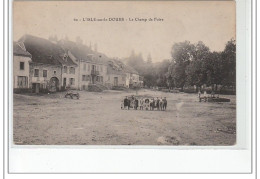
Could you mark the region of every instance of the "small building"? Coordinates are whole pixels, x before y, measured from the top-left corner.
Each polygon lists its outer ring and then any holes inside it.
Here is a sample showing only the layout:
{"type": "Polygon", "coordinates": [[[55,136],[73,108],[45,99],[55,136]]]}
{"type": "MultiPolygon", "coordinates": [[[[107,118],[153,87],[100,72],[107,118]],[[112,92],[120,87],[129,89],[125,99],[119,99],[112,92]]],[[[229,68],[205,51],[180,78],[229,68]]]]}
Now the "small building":
{"type": "Polygon", "coordinates": [[[78,85],[78,89],[83,90],[88,90],[89,85],[105,85],[105,80],[107,76],[107,67],[105,61],[107,57],[103,54],[96,52],[92,51],[88,46],[84,45],[81,43],[76,43],[71,41],[65,40],[60,40],[58,43],[63,49],[69,52],[70,53],[68,53],[71,58],[78,66],[78,78],[79,80],[78,85]]]}
{"type": "Polygon", "coordinates": [[[32,55],[32,61],[30,62],[29,81],[29,87],[32,88],[32,92],[38,93],[39,92],[53,92],[58,91],[67,87],[76,88],[77,86],[77,79],[76,70],[77,64],[75,64],[66,51],[64,51],[59,45],[55,44],[48,40],[41,38],[29,35],[25,35],[18,41],[24,44],[25,49],[32,55]]]}
{"type": "Polygon", "coordinates": [[[126,84],[126,79],[127,75],[124,68],[124,64],[121,62],[117,60],[109,60],[107,64],[107,79],[106,81],[107,85],[114,87],[119,87],[119,86],[123,87],[127,87],[126,84]]]}
{"type": "Polygon", "coordinates": [[[13,45],[13,88],[15,92],[18,92],[24,90],[28,90],[29,88],[29,74],[30,70],[29,68],[29,64],[31,61],[31,54],[27,51],[26,50],[23,43],[18,42],[14,42],[13,45]]]}
{"type": "Polygon", "coordinates": [[[125,69],[127,78],[126,79],[126,85],[128,88],[141,87],[142,87],[142,81],[140,81],[140,77],[138,72],[134,69],[131,67],[127,65],[126,64],[125,69]]]}

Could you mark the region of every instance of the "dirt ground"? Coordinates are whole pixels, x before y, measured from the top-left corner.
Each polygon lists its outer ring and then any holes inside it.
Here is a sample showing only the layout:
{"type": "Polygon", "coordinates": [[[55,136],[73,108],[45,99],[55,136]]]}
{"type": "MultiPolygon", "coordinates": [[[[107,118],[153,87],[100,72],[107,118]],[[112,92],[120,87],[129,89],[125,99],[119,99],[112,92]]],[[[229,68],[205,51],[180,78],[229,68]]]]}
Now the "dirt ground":
{"type": "Polygon", "coordinates": [[[197,94],[175,93],[167,93],[156,91],[144,90],[140,90],[137,95],[148,95],[156,97],[167,97],[168,105],[166,111],[120,110],[121,102],[125,95],[135,95],[136,91],[106,91],[101,93],[80,91],[80,100],[74,99],[64,98],[64,93],[60,93],[40,95],[28,95],[14,94],[13,123],[13,135],[14,143],[20,145],[26,144],[43,145],[47,144],[58,145],[158,145],[234,145],[236,141],[236,96],[220,95],[224,97],[231,99],[231,102],[223,103],[198,102],[197,94]]]}

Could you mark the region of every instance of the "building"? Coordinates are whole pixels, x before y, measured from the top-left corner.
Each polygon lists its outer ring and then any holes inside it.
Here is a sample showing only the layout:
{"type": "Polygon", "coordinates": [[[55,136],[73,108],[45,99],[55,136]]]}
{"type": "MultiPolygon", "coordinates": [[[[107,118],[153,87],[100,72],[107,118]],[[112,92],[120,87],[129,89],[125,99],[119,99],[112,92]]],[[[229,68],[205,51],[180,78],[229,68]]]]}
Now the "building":
{"type": "Polygon", "coordinates": [[[126,76],[127,76],[125,71],[124,70],[124,66],[122,62],[115,60],[109,60],[107,64],[107,79],[106,84],[110,86],[111,87],[116,87],[120,86],[123,87],[127,87],[126,84],[126,76]]]}
{"type": "Polygon", "coordinates": [[[142,87],[142,81],[140,81],[140,77],[138,72],[134,69],[131,67],[126,65],[125,67],[126,77],[127,75],[126,80],[126,85],[128,88],[141,87],[142,87]]]}
{"type": "Polygon", "coordinates": [[[18,73],[14,75],[14,88],[28,88],[33,90],[31,91],[36,93],[43,92],[53,92],[68,89],[66,88],[83,90],[98,89],[104,90],[105,89],[110,89],[113,87],[122,87],[131,88],[140,86],[139,74],[132,68],[126,65],[119,60],[115,59],[109,59],[106,55],[96,51],[85,45],[83,45],[81,41],[73,42],[68,40],[46,39],[41,38],[29,35],[24,35],[19,41],[14,44],[14,60],[15,62],[14,67],[18,73]]]}
{"type": "Polygon", "coordinates": [[[27,51],[26,50],[23,43],[18,42],[14,42],[13,45],[13,88],[15,92],[18,92],[27,89],[29,89],[29,73],[30,71],[29,64],[31,61],[31,54],[27,51]]]}
{"type": "Polygon", "coordinates": [[[95,51],[92,51],[91,48],[81,43],[76,43],[71,41],[65,40],[61,40],[60,39],[59,44],[64,50],[70,52],[68,53],[71,58],[78,66],[78,78],[79,80],[78,85],[78,89],[83,90],[88,90],[89,86],[96,85],[103,85],[105,86],[107,78],[107,67],[106,63],[105,63],[108,58],[105,55],[95,51]]]}
{"type": "Polygon", "coordinates": [[[76,72],[77,64],[73,62],[73,61],[68,54],[68,52],[64,51],[60,46],[48,40],[41,38],[29,35],[24,35],[19,41],[19,43],[23,43],[26,51],[27,51],[32,55],[32,59],[28,66],[30,67],[29,74],[29,88],[31,88],[33,92],[37,93],[40,92],[53,92],[58,91],[64,89],[68,87],[73,88],[77,88],[78,79],[76,72]]]}

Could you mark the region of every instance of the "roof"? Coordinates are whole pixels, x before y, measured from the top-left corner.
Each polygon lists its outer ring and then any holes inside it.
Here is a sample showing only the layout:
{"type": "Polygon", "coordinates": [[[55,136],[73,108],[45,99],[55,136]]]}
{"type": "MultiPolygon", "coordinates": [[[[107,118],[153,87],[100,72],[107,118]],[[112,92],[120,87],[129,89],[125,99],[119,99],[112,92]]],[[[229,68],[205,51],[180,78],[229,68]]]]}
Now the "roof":
{"type": "Polygon", "coordinates": [[[123,74],[127,73],[138,74],[138,72],[136,70],[129,66],[124,64],[123,62],[119,60],[114,59],[112,60],[111,60],[107,62],[108,66],[108,73],[113,74],[123,74]]]}
{"type": "Polygon", "coordinates": [[[77,64],[73,62],[71,58],[70,57],[64,58],[65,57],[67,53],[58,45],[46,39],[41,38],[30,35],[24,35],[19,41],[19,42],[23,42],[24,45],[26,50],[32,55],[32,61],[36,63],[50,64],[55,65],[61,65],[76,66],[77,64]]]}
{"type": "Polygon", "coordinates": [[[126,68],[126,72],[134,74],[139,74],[134,68],[128,65],[126,65],[125,68],[126,68]]]}
{"type": "Polygon", "coordinates": [[[13,42],[13,54],[19,56],[30,57],[31,59],[32,55],[27,51],[26,50],[24,47],[24,44],[22,43],[17,42],[13,42]]]}
{"type": "Polygon", "coordinates": [[[60,40],[58,43],[63,49],[71,52],[76,59],[87,62],[97,63],[102,64],[106,64],[106,63],[109,59],[105,54],[95,51],[94,51],[89,47],[81,43],[77,43],[67,40],[60,40]]]}

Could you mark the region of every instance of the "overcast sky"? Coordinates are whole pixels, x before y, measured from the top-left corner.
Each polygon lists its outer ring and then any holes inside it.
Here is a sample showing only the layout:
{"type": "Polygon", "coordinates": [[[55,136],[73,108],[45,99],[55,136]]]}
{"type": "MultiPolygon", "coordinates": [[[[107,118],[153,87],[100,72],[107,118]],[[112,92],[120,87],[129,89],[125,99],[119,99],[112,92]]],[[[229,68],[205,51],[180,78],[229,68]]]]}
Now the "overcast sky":
{"type": "Polygon", "coordinates": [[[110,57],[117,57],[121,58],[129,56],[132,50],[143,55],[145,60],[150,52],[153,62],[161,61],[164,59],[170,59],[170,54],[171,48],[174,43],[187,40],[193,43],[203,41],[213,51],[222,51],[227,41],[235,37],[235,2],[231,1],[209,2],[204,1],[182,2],[171,1],[159,2],[158,1],[142,2],[133,1],[111,2],[102,1],[96,2],[84,2],[80,1],[74,2],[34,2],[27,1],[23,2],[14,2],[13,7],[13,40],[17,40],[25,34],[29,34],[45,38],[55,34],[60,38],[67,36],[70,40],[75,41],[76,37],[80,36],[86,45],[93,44],[97,44],[98,51],[105,53],[110,57]],[[83,18],[106,18],[108,21],[97,22],[83,21],[83,18]],[[138,18],[144,19],[155,18],[163,19],[163,21],[130,21],[129,18],[133,19],[138,18]],[[124,18],[124,21],[109,21],[109,18],[124,18]],[[73,21],[75,19],[82,20],[80,21],[73,21]]]}

